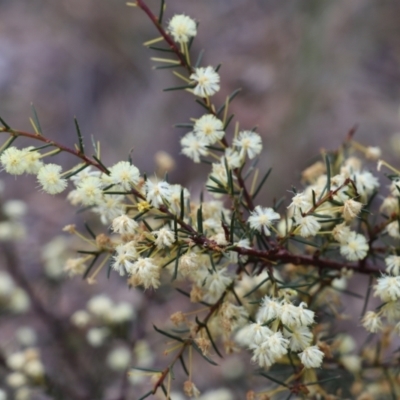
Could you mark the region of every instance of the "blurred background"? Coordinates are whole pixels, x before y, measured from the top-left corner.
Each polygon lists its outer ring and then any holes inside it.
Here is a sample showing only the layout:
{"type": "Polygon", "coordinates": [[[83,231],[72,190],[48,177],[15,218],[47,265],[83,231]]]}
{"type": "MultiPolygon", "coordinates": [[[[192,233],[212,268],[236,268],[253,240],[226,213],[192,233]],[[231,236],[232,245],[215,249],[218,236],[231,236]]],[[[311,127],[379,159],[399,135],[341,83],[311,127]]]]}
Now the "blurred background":
{"type": "MultiPolygon", "coordinates": [[[[272,167],[273,173],[259,201],[267,202],[286,194],[291,185],[299,185],[300,173],[323,148],[334,149],[341,144],[350,128],[358,124],[356,139],[365,144],[381,147],[389,160],[398,155],[400,124],[399,114],[400,96],[400,1],[377,2],[373,0],[302,1],[294,0],[169,0],[165,16],[166,21],[176,13],[185,13],[201,23],[193,48],[194,55],[204,48],[203,65],[221,65],[221,90],[215,97],[217,104],[223,103],[227,95],[240,86],[243,90],[230,107],[242,129],[257,127],[264,140],[264,149],[259,165],[262,171],[272,167]]],[[[159,35],[141,11],[114,0],[59,0],[55,2],[40,0],[0,0],[0,116],[16,129],[32,131],[29,121],[31,101],[35,105],[45,135],[70,146],[76,141],[73,117],[77,117],[89,149],[91,136],[101,142],[103,161],[108,165],[127,158],[129,150],[133,148],[133,160],[140,170],[152,174],[155,169],[154,153],[163,150],[173,156],[178,166],[170,174],[170,180],[197,191],[206,178],[208,167],[195,165],[180,153],[179,139],[186,131],[172,126],[201,115],[202,111],[191,96],[183,92],[162,92],[163,88],[176,85],[177,79],[167,70],[153,71],[150,56],[158,56],[141,44],[159,35]]],[[[2,174],[4,200],[19,199],[27,203],[26,238],[19,248],[19,259],[29,279],[40,279],[43,256],[40,246],[61,233],[61,228],[80,219],[62,196],[49,196],[38,192],[33,177],[12,177],[2,174]]],[[[71,300],[57,285],[61,302],[67,315],[98,289],[79,281],[71,284],[78,295],[71,300]]],[[[133,296],[120,282],[113,282],[112,291],[115,301],[133,296]]],[[[56,157],[66,168],[75,164],[70,156],[63,154],[56,157]]],[[[159,1],[148,0],[148,5],[158,11],[159,1]]]]}

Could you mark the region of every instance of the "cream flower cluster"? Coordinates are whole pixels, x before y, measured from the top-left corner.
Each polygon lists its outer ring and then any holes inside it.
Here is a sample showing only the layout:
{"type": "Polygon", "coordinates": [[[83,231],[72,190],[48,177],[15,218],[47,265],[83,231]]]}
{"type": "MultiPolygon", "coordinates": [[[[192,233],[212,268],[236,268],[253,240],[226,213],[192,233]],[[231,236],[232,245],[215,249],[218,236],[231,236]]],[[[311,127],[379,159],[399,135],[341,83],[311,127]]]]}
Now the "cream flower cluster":
{"type": "Polygon", "coordinates": [[[16,333],[15,337],[17,340],[13,347],[18,347],[11,352],[7,351],[4,358],[8,370],[5,378],[5,382],[8,388],[12,390],[15,398],[27,398],[34,394],[36,389],[41,387],[46,373],[42,358],[36,342],[36,332],[26,327],[24,332],[20,328],[16,333]]]}
{"type": "Polygon", "coordinates": [[[86,332],[86,341],[93,347],[99,347],[103,345],[108,338],[112,336],[113,327],[119,326],[123,326],[127,323],[136,319],[136,311],[132,303],[123,301],[116,303],[111,300],[108,296],[101,294],[93,297],[87,302],[86,309],[77,310],[71,317],[72,324],[86,332]]]}
{"type": "Polygon", "coordinates": [[[13,175],[21,175],[25,173],[37,175],[37,179],[43,190],[50,194],[57,194],[62,192],[67,186],[67,180],[61,176],[61,166],[51,163],[45,165],[41,159],[46,155],[41,155],[37,150],[32,147],[17,149],[16,147],[12,146],[3,151],[0,157],[0,163],[5,171],[13,175]]]}
{"type": "Polygon", "coordinates": [[[368,255],[369,247],[366,236],[351,229],[351,225],[358,217],[362,210],[363,204],[379,185],[377,179],[368,171],[361,170],[361,162],[357,159],[351,157],[344,162],[339,174],[329,178],[330,182],[330,190],[336,192],[333,197],[316,205],[317,200],[323,198],[327,193],[328,176],[319,170],[317,175],[312,177],[312,184],[306,187],[304,191],[293,196],[292,201],[288,207],[288,215],[293,221],[290,232],[305,238],[313,237],[323,230],[330,232],[334,240],[339,243],[340,254],[348,260],[353,261],[364,259],[368,255]],[[331,221],[339,221],[336,225],[331,221]]]}
{"type": "Polygon", "coordinates": [[[293,305],[288,299],[278,299],[265,296],[262,301],[256,315],[256,322],[246,326],[236,333],[236,339],[241,346],[246,346],[253,352],[253,356],[252,360],[262,367],[269,368],[288,353],[289,349],[293,353],[297,353],[302,364],[307,368],[316,368],[321,366],[324,354],[316,345],[312,346],[313,334],[310,328],[314,323],[314,312],[308,309],[306,303],[303,302],[298,306],[293,305]]]}
{"type": "Polygon", "coordinates": [[[18,286],[17,285],[12,277],[8,273],[4,271],[0,271],[0,310],[16,314],[20,314],[28,311],[30,307],[30,300],[25,290],[18,286]]]}
{"type": "Polygon", "coordinates": [[[388,274],[384,275],[377,279],[377,282],[374,286],[374,296],[379,297],[384,304],[375,311],[367,311],[362,320],[362,324],[367,331],[371,333],[377,333],[383,330],[384,326],[382,318],[386,318],[386,325],[389,326],[400,336],[400,271],[399,267],[400,263],[400,256],[391,255],[385,258],[386,270],[388,274]]]}

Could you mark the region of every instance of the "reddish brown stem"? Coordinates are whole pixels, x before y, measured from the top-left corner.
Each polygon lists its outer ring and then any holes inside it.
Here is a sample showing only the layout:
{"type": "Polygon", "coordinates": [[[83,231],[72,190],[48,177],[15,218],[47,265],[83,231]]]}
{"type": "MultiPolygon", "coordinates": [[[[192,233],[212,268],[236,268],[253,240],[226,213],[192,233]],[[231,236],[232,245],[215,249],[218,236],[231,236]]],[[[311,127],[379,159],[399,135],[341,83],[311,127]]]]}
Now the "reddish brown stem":
{"type": "Polygon", "coordinates": [[[13,136],[20,136],[28,138],[39,141],[44,143],[49,144],[57,148],[63,152],[69,153],[79,158],[83,161],[88,165],[91,165],[104,173],[108,174],[108,170],[101,165],[101,164],[77,150],[68,147],[47,138],[41,135],[31,133],[12,129],[10,128],[0,128],[0,132],[6,132],[13,136]]]}

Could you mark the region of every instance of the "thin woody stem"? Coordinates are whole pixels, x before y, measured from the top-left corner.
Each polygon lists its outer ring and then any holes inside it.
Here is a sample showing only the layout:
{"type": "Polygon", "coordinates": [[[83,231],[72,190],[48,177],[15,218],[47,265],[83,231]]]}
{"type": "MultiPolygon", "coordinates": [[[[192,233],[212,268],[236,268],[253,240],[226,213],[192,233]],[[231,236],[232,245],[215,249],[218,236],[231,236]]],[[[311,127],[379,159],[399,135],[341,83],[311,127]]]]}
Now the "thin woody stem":
{"type": "Polygon", "coordinates": [[[159,32],[170,47],[174,52],[178,58],[180,62],[180,64],[188,70],[189,74],[193,73],[193,68],[189,65],[184,55],[178,47],[159,22],[157,17],[155,15],[149,8],[142,0],[137,0],[136,2],[137,6],[145,12],[159,32]]]}
{"type": "MultiPolygon", "coordinates": [[[[188,62],[184,55],[175,43],[172,38],[165,30],[158,20],[156,16],[148,7],[143,0],[137,0],[136,3],[139,8],[143,10],[150,19],[172,50],[178,58],[182,66],[186,68],[190,74],[194,72],[193,68],[188,62]]],[[[251,212],[254,208],[252,199],[247,189],[244,181],[238,169],[233,170],[233,171],[238,179],[239,185],[243,190],[244,197],[246,201],[248,207],[251,212]]],[[[204,98],[205,105],[210,113],[216,116],[215,108],[211,102],[204,98]]],[[[228,147],[228,144],[225,138],[223,137],[222,142],[225,147],[228,147]]]]}
{"type": "Polygon", "coordinates": [[[35,134],[4,127],[0,128],[0,132],[4,132],[8,133],[12,136],[16,137],[20,136],[36,140],[53,146],[57,148],[62,152],[69,153],[81,159],[85,164],[90,165],[98,169],[103,173],[108,174],[108,172],[106,168],[98,162],[91,158],[87,156],[78,150],[73,149],[40,135],[35,134]]]}
{"type": "Polygon", "coordinates": [[[155,384],[153,388],[153,395],[157,390],[163,383],[170,371],[173,366],[184,353],[187,347],[192,345],[194,339],[196,334],[206,327],[209,320],[215,312],[219,308],[226,296],[228,292],[233,288],[231,284],[224,292],[218,300],[210,307],[209,311],[201,323],[196,325],[194,329],[194,333],[189,336],[184,342],[181,347],[179,351],[171,362],[161,373],[161,375],[155,384]]]}

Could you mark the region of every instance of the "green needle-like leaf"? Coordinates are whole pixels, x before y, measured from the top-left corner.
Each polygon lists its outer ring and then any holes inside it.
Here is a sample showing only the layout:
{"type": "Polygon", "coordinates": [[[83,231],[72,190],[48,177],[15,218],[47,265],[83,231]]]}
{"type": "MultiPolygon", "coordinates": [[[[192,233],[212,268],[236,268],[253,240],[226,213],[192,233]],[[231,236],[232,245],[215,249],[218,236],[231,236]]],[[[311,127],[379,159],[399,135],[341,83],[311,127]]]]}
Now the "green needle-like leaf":
{"type": "Polygon", "coordinates": [[[252,197],[253,199],[254,200],[260,191],[264,184],[268,178],[272,170],[272,168],[269,168],[269,169],[262,179],[260,183],[256,189],[252,197]]]}
{"type": "Polygon", "coordinates": [[[37,113],[33,103],[31,103],[31,106],[33,117],[34,122],[37,129],[42,136],[43,134],[42,129],[37,113]]]}
{"type": "Polygon", "coordinates": [[[83,139],[80,128],[79,124],[76,117],[75,116],[74,121],[76,130],[78,138],[79,149],[81,154],[84,154],[84,148],[83,139]]]}

